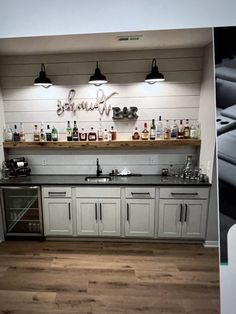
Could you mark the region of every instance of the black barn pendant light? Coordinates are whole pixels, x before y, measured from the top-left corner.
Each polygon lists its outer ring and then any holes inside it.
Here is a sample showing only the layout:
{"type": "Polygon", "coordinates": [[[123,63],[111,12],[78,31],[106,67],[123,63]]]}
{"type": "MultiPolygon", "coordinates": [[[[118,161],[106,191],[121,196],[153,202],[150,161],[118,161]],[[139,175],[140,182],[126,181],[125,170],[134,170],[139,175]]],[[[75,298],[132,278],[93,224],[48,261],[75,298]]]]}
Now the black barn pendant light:
{"type": "Polygon", "coordinates": [[[91,84],[95,84],[93,85],[99,86],[108,82],[105,75],[102,74],[100,69],[98,67],[98,62],[96,62],[96,67],[94,75],[91,76],[88,83],[91,84]]]}
{"type": "Polygon", "coordinates": [[[160,73],[156,64],[156,59],[153,59],[152,62],[152,68],[151,73],[149,73],[146,77],[145,82],[150,83],[148,84],[153,84],[157,82],[164,81],[165,81],[164,75],[161,73],[160,73]]]}
{"type": "Polygon", "coordinates": [[[51,86],[52,84],[51,79],[46,76],[46,72],[45,65],[43,64],[41,64],[41,70],[38,77],[35,79],[34,84],[34,85],[38,86],[42,86],[46,88],[51,86]]]}

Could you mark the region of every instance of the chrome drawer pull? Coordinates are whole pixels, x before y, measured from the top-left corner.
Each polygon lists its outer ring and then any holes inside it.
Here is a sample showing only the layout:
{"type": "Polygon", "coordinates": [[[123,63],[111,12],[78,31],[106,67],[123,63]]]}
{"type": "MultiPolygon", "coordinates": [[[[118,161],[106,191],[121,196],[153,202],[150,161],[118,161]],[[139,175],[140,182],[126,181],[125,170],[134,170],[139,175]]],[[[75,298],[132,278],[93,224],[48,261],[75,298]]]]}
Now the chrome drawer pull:
{"type": "Polygon", "coordinates": [[[184,193],[178,192],[171,192],[170,194],[174,196],[182,196],[186,195],[187,196],[196,196],[199,194],[197,192],[193,193],[189,193],[183,192],[184,193]]]}
{"type": "Polygon", "coordinates": [[[151,196],[150,197],[150,192],[145,192],[141,193],[135,192],[131,192],[132,197],[135,197],[135,195],[140,198],[141,196],[142,198],[142,196],[146,198],[150,198],[151,196]]]}

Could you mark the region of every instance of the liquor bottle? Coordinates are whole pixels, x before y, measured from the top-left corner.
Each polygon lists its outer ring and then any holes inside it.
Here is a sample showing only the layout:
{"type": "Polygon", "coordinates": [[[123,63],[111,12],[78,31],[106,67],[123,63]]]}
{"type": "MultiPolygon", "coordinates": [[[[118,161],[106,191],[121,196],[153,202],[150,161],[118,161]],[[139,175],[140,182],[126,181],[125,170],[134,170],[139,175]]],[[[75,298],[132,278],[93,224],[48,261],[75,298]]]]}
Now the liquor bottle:
{"type": "Polygon", "coordinates": [[[171,139],[176,139],[178,132],[178,125],[176,121],[177,120],[174,120],[171,128],[171,134],[170,135],[171,139]]]}
{"type": "Polygon", "coordinates": [[[33,137],[34,141],[38,142],[39,140],[40,142],[40,133],[38,129],[38,125],[34,125],[34,132],[33,137]]]}
{"type": "Polygon", "coordinates": [[[91,129],[89,133],[88,134],[88,141],[96,141],[97,140],[97,136],[96,131],[95,133],[93,127],[91,127],[91,129]]]}
{"type": "Polygon", "coordinates": [[[99,120],[98,135],[98,140],[101,141],[103,140],[103,132],[101,118],[99,120]]]}
{"type": "Polygon", "coordinates": [[[25,134],[24,129],[22,121],[21,123],[20,126],[21,124],[20,130],[21,128],[20,132],[19,137],[20,135],[20,140],[21,142],[25,142],[26,138],[25,140],[25,134]]]}
{"type": "Polygon", "coordinates": [[[155,119],[152,119],[152,123],[150,129],[150,140],[155,140],[156,138],[156,130],[155,119]]]}
{"type": "Polygon", "coordinates": [[[20,135],[17,129],[17,125],[14,125],[13,142],[14,141],[20,141],[20,135]]]}
{"type": "Polygon", "coordinates": [[[80,141],[86,141],[87,139],[87,134],[84,130],[84,128],[82,128],[80,134],[79,132],[79,137],[80,141]]]}
{"type": "Polygon", "coordinates": [[[164,129],[164,139],[170,139],[170,125],[169,120],[166,120],[165,126],[164,129]]]}
{"type": "Polygon", "coordinates": [[[43,126],[43,123],[41,123],[40,136],[40,141],[44,142],[46,139],[46,137],[43,126]]]}
{"type": "Polygon", "coordinates": [[[190,138],[193,139],[197,139],[198,137],[198,132],[196,124],[196,122],[194,121],[191,126],[190,129],[190,138]]]}
{"type": "Polygon", "coordinates": [[[139,140],[140,138],[140,136],[137,128],[136,126],[133,134],[132,137],[133,140],[139,140]]]}
{"type": "Polygon", "coordinates": [[[51,125],[47,125],[46,136],[46,140],[48,141],[52,141],[52,136],[50,126],[51,125]]]}
{"type": "Polygon", "coordinates": [[[184,132],[183,133],[184,139],[189,139],[190,137],[190,132],[189,121],[187,118],[185,124],[184,128],[184,132]]]}
{"type": "Polygon", "coordinates": [[[147,128],[147,124],[145,121],[144,126],[144,128],[141,134],[141,139],[144,140],[148,140],[149,138],[149,132],[147,128]]]}
{"type": "Polygon", "coordinates": [[[7,125],[4,129],[4,141],[12,141],[13,139],[13,133],[12,129],[8,126],[7,125]]]}
{"type": "Polygon", "coordinates": [[[161,120],[161,116],[159,116],[156,128],[156,138],[158,139],[162,139],[163,137],[163,124],[161,120]]]}
{"type": "Polygon", "coordinates": [[[109,133],[107,129],[105,127],[103,134],[103,140],[105,141],[109,141],[109,133]]]}
{"type": "Polygon", "coordinates": [[[67,136],[67,141],[72,141],[72,128],[70,126],[70,121],[68,121],[67,124],[66,132],[67,136]]]}
{"type": "Polygon", "coordinates": [[[184,137],[184,128],[182,122],[182,120],[180,120],[180,123],[178,129],[177,139],[183,139],[184,137]]]}
{"type": "Polygon", "coordinates": [[[110,129],[111,136],[111,140],[114,141],[117,139],[117,133],[115,129],[114,130],[114,126],[111,126],[111,131],[110,129]]]}
{"type": "Polygon", "coordinates": [[[58,130],[54,127],[56,126],[53,126],[52,131],[51,135],[52,133],[52,141],[58,141],[58,130]]]}
{"type": "Polygon", "coordinates": [[[74,121],[74,125],[72,133],[72,140],[74,141],[78,141],[79,137],[78,136],[78,128],[76,122],[77,121],[74,121]]]}

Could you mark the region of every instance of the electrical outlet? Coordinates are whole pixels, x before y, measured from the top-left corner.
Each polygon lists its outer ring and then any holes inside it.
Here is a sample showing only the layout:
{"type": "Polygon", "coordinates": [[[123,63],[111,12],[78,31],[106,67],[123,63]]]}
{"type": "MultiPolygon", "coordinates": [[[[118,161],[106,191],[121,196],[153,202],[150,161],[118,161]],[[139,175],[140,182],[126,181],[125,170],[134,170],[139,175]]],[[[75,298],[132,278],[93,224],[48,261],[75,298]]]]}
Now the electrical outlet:
{"type": "Polygon", "coordinates": [[[45,166],[47,165],[47,160],[48,159],[44,158],[42,160],[42,165],[45,166]]]}

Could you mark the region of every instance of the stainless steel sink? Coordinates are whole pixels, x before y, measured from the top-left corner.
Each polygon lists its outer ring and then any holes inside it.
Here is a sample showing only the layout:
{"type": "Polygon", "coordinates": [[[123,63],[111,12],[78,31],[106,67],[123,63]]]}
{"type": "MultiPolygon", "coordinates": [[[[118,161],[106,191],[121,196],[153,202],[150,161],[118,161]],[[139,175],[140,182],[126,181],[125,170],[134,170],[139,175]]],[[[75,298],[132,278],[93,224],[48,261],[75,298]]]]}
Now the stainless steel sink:
{"type": "Polygon", "coordinates": [[[85,180],[87,182],[103,183],[108,182],[112,180],[112,177],[108,176],[99,177],[95,176],[88,176],[90,177],[86,177],[85,180]]]}

